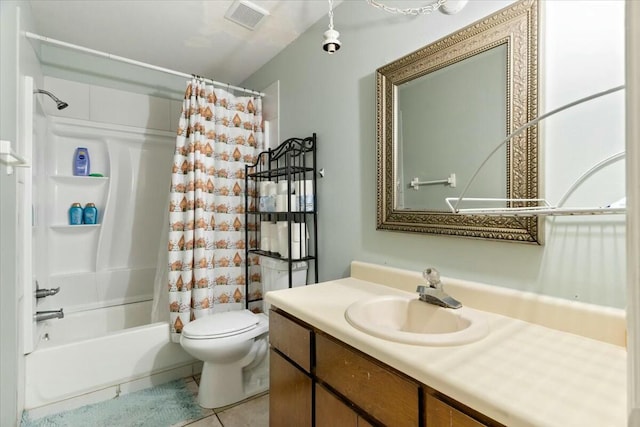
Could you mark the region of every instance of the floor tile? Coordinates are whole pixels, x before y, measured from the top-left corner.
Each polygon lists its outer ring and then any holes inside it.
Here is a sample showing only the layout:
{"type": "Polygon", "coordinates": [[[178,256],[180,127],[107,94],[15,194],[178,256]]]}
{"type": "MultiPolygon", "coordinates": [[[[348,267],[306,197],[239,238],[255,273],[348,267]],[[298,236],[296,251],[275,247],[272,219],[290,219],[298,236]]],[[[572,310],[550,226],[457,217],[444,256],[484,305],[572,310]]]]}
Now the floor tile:
{"type": "Polygon", "coordinates": [[[190,424],[186,424],[186,426],[191,427],[223,427],[219,420],[215,414],[214,414],[207,417],[191,423],[190,424]]]}
{"type": "MultiPolygon", "coordinates": [[[[267,393],[257,397],[252,398],[235,405],[223,408],[217,409],[215,414],[213,410],[202,408],[202,417],[195,420],[186,420],[176,423],[171,427],[182,427],[186,426],[193,427],[268,427],[269,423],[269,395],[267,393]]],[[[198,392],[200,376],[200,375],[189,376],[185,378],[186,387],[196,396],[198,392]]],[[[91,402],[84,402],[80,400],[78,407],[91,402]]]]}
{"type": "MultiPolygon", "coordinates": [[[[186,381],[186,388],[193,393],[193,394],[197,399],[198,391],[199,393],[199,389],[198,382],[197,384],[194,377],[189,377],[186,381]]],[[[214,413],[213,409],[209,409],[203,408],[202,409],[203,416],[208,416],[214,414],[214,413]]]]}
{"type": "Polygon", "coordinates": [[[269,395],[267,394],[260,397],[246,401],[246,402],[217,413],[218,416],[224,427],[268,427],[269,423],[269,395]]]}

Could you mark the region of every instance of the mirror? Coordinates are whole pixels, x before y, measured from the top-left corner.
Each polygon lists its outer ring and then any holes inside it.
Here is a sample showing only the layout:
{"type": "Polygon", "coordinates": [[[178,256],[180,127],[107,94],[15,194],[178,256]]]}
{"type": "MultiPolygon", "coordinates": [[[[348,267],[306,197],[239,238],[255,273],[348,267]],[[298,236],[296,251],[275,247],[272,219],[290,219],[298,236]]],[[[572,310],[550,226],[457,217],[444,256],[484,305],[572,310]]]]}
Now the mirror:
{"type": "MultiPolygon", "coordinates": [[[[537,0],[522,0],[459,31],[378,69],[376,75],[377,117],[377,229],[384,229],[536,243],[541,244],[541,222],[537,217],[475,216],[452,213],[445,201],[445,197],[458,197],[480,165],[507,135],[537,116],[537,0]]],[[[472,182],[464,197],[532,199],[538,198],[538,151],[537,128],[532,126],[528,131],[512,139],[494,154],[472,182]]]]}
{"type": "MultiPolygon", "coordinates": [[[[505,43],[400,85],[397,90],[397,121],[396,142],[398,157],[396,178],[398,183],[395,204],[397,210],[426,210],[447,211],[445,197],[456,197],[466,184],[477,165],[477,160],[487,156],[487,150],[506,137],[507,57],[507,47],[505,43]],[[411,185],[414,181],[431,183],[420,185],[411,185]]],[[[474,180],[473,197],[506,198],[506,149],[504,145],[489,161],[474,180]]]]}

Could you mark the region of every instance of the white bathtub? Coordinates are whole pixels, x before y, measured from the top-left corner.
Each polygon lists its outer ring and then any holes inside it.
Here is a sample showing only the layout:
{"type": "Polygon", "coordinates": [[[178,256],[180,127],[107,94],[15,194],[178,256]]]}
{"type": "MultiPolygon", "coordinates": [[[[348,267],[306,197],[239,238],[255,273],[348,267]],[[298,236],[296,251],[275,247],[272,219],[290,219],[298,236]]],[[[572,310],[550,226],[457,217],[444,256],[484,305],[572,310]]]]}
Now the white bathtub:
{"type": "Polygon", "coordinates": [[[164,322],[149,324],[151,301],[141,302],[69,314],[65,318],[46,321],[39,332],[40,340],[35,350],[26,356],[26,378],[25,409],[35,408],[146,377],[158,373],[195,364],[196,360],[183,351],[180,345],[170,342],[169,325],[164,322]]]}

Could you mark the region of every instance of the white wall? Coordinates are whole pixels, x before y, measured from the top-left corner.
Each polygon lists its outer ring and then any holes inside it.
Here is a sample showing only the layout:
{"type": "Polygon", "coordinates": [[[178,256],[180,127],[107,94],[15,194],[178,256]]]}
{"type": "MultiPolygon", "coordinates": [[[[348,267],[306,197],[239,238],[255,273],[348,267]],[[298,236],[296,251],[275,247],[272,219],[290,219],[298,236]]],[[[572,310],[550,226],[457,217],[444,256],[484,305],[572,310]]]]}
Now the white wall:
{"type": "Polygon", "coordinates": [[[37,300],[37,311],[63,308],[67,313],[152,299],[159,247],[163,247],[161,233],[166,216],[172,157],[175,149],[175,135],[182,102],[50,77],[45,77],[43,87],[70,105],[59,111],[54,102],[45,96],[38,96],[38,101],[48,116],[47,133],[34,140],[34,151],[37,161],[33,168],[37,184],[33,205],[36,216],[37,235],[33,246],[39,250],[38,263],[34,265],[34,274],[41,288],[60,288],[58,295],[37,300]],[[67,214],[70,204],[94,202],[98,210],[98,225],[94,227],[69,227],[67,214]],[[72,176],[72,159],[77,146],[87,147],[91,161],[91,173],[101,173],[105,178],[78,178],[72,176]]]}
{"type": "MultiPolygon", "coordinates": [[[[168,132],[175,128],[182,102],[169,99],[180,99],[179,91],[185,84],[183,79],[173,77],[166,83],[173,88],[165,87],[163,78],[154,79],[160,73],[152,73],[134,78],[134,82],[124,88],[136,87],[138,94],[54,78],[44,78],[42,69],[33,47],[39,50],[39,45],[19,36],[21,31],[35,31],[27,2],[2,1],[0,14],[2,21],[0,75],[1,90],[0,105],[0,138],[12,141],[16,150],[20,152],[24,137],[21,125],[23,103],[21,99],[23,75],[33,76],[35,87],[48,89],[70,104],[67,109],[58,111],[52,101],[43,95],[35,95],[36,107],[42,105],[47,115],[75,119],[88,120],[109,125],[155,129],[168,132]],[[148,86],[141,85],[138,80],[147,82],[148,86]]],[[[15,232],[19,218],[17,199],[18,184],[16,174],[7,175],[5,166],[0,166],[0,193],[2,200],[0,207],[0,247],[2,251],[0,273],[2,296],[0,300],[0,359],[1,376],[0,385],[0,426],[15,426],[24,406],[24,366],[22,332],[25,326],[22,321],[22,298],[32,298],[19,285],[18,259],[19,247],[15,232]]],[[[58,308],[66,304],[44,299],[37,309],[58,308]]],[[[111,86],[122,87],[122,82],[116,78],[111,86]]],[[[122,69],[121,73],[128,75],[131,69],[122,69]]],[[[159,183],[158,189],[165,187],[159,183]]],[[[88,303],[83,300],[78,305],[88,303]]],[[[36,141],[41,144],[48,141],[36,141]]]]}
{"type": "MultiPolygon", "coordinates": [[[[0,301],[0,359],[0,425],[15,426],[17,417],[19,376],[18,371],[18,318],[15,241],[16,217],[15,205],[16,195],[16,184],[15,175],[6,175],[6,166],[0,166],[0,194],[2,198],[0,205],[0,288],[2,294],[0,301]]],[[[0,7],[0,81],[3,95],[0,99],[0,118],[2,122],[0,129],[0,139],[16,142],[17,134],[16,113],[12,107],[12,102],[17,97],[17,51],[16,47],[17,33],[17,9],[16,2],[1,2],[0,7]]]]}
{"type": "MultiPolygon", "coordinates": [[[[24,296],[18,284],[19,280],[16,237],[17,221],[17,174],[7,175],[5,166],[0,166],[0,291],[2,295],[0,299],[0,355],[0,426],[15,426],[24,405],[24,360],[21,356],[23,352],[21,312],[22,308],[22,298],[31,295],[24,296]]],[[[27,40],[19,35],[21,31],[32,31],[34,27],[29,7],[20,1],[1,1],[0,6],[0,93],[0,139],[11,141],[15,150],[21,152],[25,135],[21,132],[19,113],[25,104],[18,95],[22,93],[23,79],[25,75],[33,76],[36,84],[43,82],[40,66],[27,40]]]]}
{"type": "MultiPolygon", "coordinates": [[[[335,10],[334,25],[341,34],[342,49],[331,57],[321,50],[322,37],[329,20],[321,20],[279,55],[242,84],[248,87],[263,87],[275,80],[280,80],[281,138],[318,133],[318,165],[326,170],[326,177],[318,182],[320,279],[327,280],[348,275],[349,262],[355,259],[415,270],[434,265],[445,275],[608,306],[623,307],[625,303],[625,223],[622,217],[579,217],[547,219],[545,246],[376,230],[375,69],[449,34],[511,3],[507,1],[472,1],[457,15],[435,14],[413,18],[389,15],[360,2],[341,3],[335,10]]],[[[540,113],[585,95],[623,83],[624,41],[623,1],[542,2],[540,61],[540,113]]],[[[622,94],[570,113],[541,127],[541,146],[543,191],[552,203],[556,202],[580,174],[611,153],[624,148],[622,94]]],[[[575,205],[608,203],[624,195],[624,167],[620,162],[601,171],[574,193],[568,202],[575,205]]]]}
{"type": "Polygon", "coordinates": [[[147,69],[134,65],[117,61],[83,52],[44,43],[36,43],[39,47],[43,73],[48,76],[76,82],[90,84],[135,93],[178,100],[183,98],[186,86],[185,78],[147,69]]]}

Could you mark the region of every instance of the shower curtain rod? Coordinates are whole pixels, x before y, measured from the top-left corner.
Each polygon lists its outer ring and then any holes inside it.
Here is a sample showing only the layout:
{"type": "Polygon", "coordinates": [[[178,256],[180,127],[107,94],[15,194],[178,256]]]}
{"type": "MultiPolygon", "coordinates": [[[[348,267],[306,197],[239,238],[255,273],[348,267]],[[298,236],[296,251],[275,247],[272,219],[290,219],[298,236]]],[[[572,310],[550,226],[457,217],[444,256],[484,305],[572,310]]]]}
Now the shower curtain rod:
{"type": "MultiPolygon", "coordinates": [[[[25,32],[25,36],[32,39],[92,54],[97,56],[104,57],[117,61],[122,62],[165,73],[187,78],[193,78],[194,75],[181,72],[131,59],[88,48],[29,32],[25,32]]],[[[243,92],[264,97],[264,93],[216,81],[210,79],[202,78],[203,81],[210,84],[216,85],[243,92]]]]}

